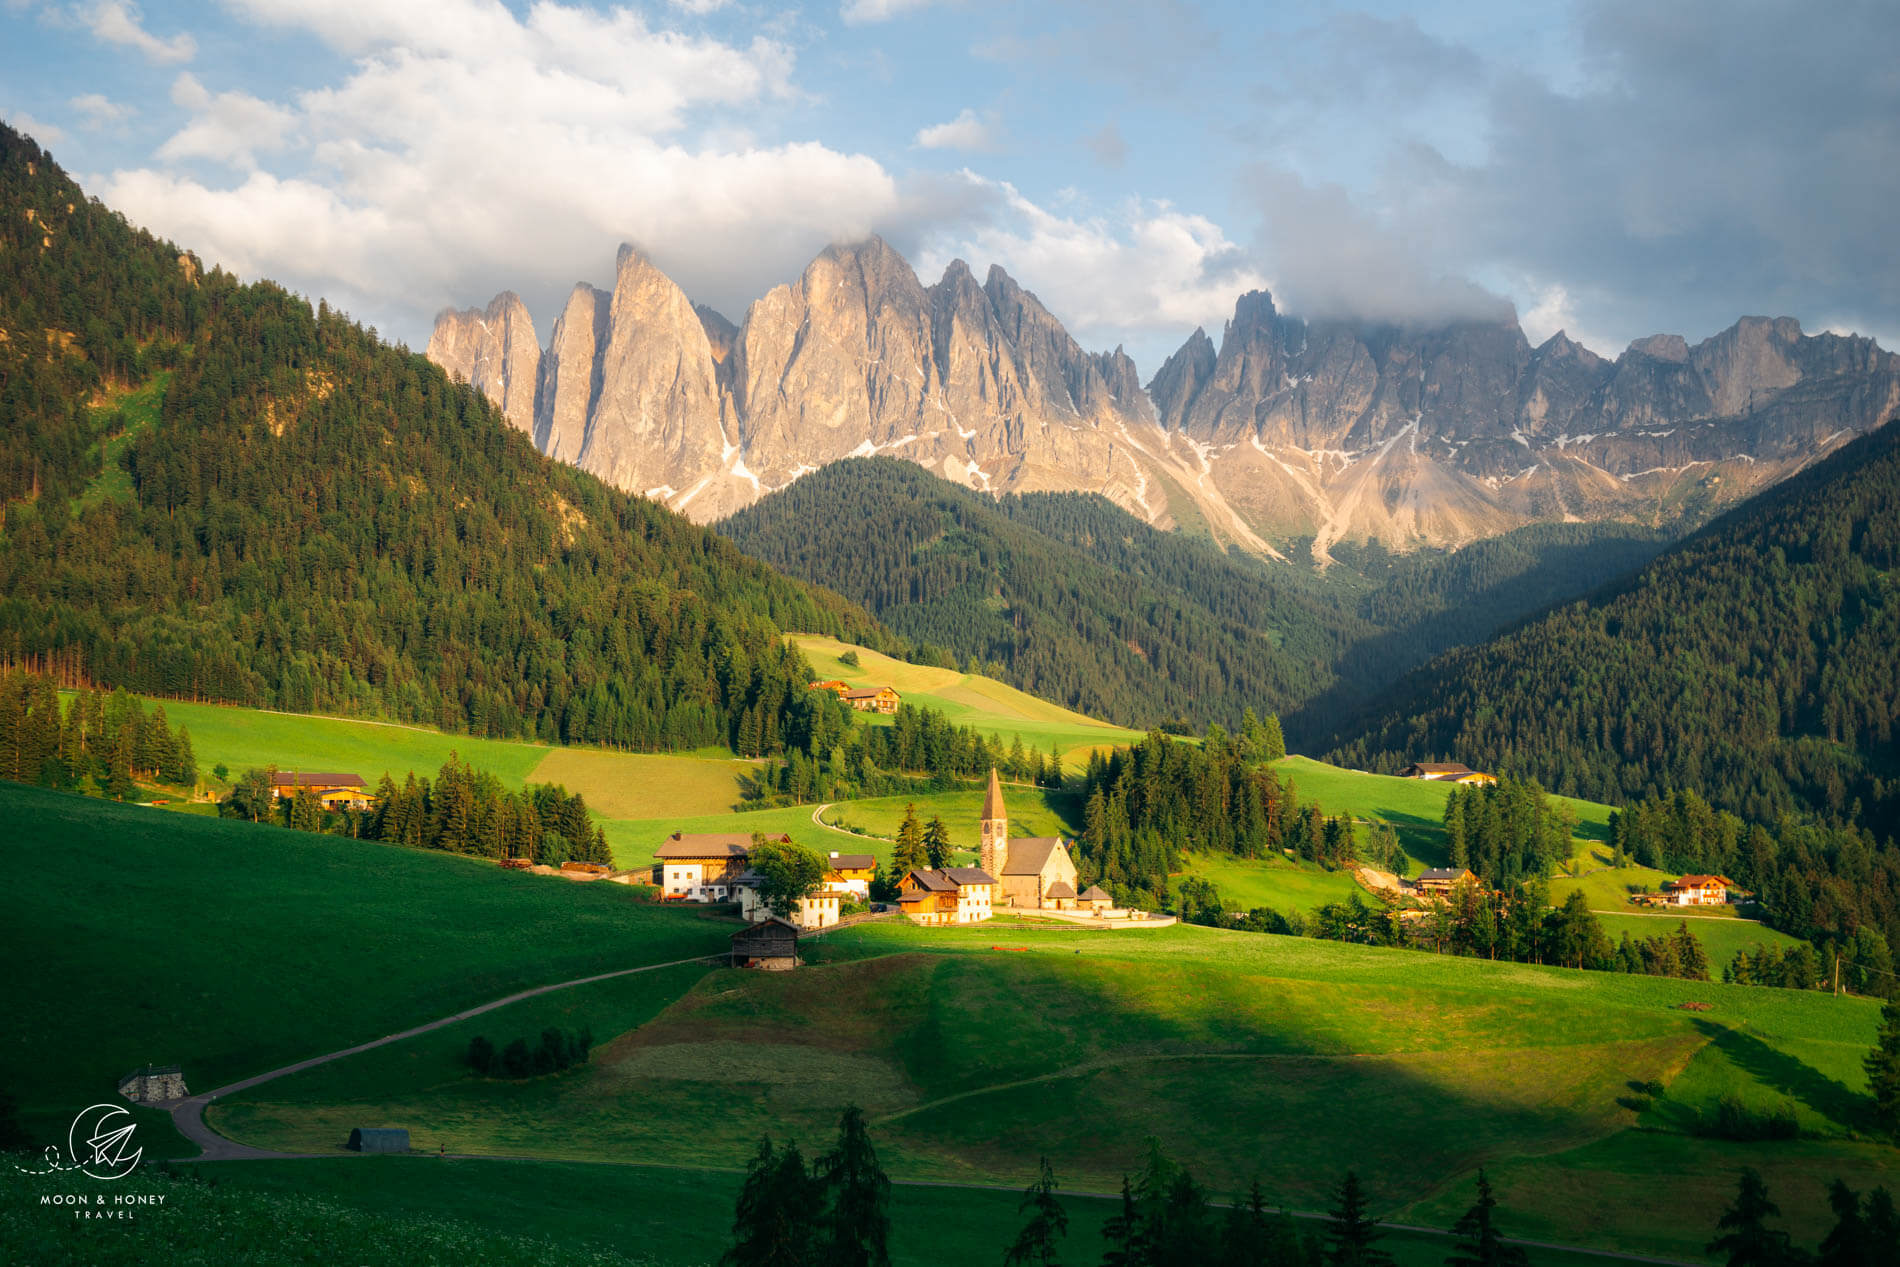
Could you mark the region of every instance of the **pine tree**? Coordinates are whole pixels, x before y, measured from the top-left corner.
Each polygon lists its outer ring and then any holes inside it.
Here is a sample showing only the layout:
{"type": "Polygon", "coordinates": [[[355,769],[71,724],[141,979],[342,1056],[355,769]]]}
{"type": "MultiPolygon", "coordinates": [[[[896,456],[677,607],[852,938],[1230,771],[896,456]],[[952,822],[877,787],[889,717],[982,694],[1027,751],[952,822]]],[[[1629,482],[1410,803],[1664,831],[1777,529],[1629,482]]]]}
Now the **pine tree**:
{"type": "Polygon", "coordinates": [[[736,1203],[732,1247],[721,1257],[721,1267],[814,1267],[822,1261],[818,1254],[823,1191],[820,1184],[808,1174],[795,1143],[776,1151],[767,1136],[751,1160],[736,1203]]]}
{"type": "Polygon", "coordinates": [[[1328,1267],[1393,1267],[1395,1261],[1388,1252],[1377,1247],[1376,1243],[1382,1236],[1377,1223],[1368,1213],[1366,1197],[1355,1172],[1348,1170],[1337,1191],[1337,1204],[1330,1212],[1332,1220],[1327,1236],[1324,1260],[1328,1267]]]}
{"type": "Polygon", "coordinates": [[[1143,1223],[1129,1178],[1125,1173],[1123,1177],[1118,1211],[1105,1222],[1102,1239],[1108,1244],[1102,1262],[1102,1267],[1143,1267],[1146,1261],[1144,1247],[1143,1223]]]}
{"type": "Polygon", "coordinates": [[[1054,1267],[1058,1263],[1057,1242],[1067,1234],[1068,1220],[1066,1212],[1055,1194],[1057,1187],[1048,1158],[1044,1156],[1040,1160],[1038,1177],[1026,1190],[1018,1211],[1030,1217],[1005,1255],[1005,1267],[1054,1267]]]}
{"type": "Polygon", "coordinates": [[[837,1146],[819,1161],[818,1173],[829,1202],[822,1233],[823,1261],[829,1267],[889,1267],[890,1203],[891,1183],[880,1166],[860,1108],[849,1105],[841,1117],[837,1146]]]}
{"type": "Polygon", "coordinates": [[[1721,1234],[1707,1245],[1706,1253],[1726,1255],[1727,1267],[1786,1267],[1794,1260],[1787,1233],[1765,1227],[1766,1219],[1780,1215],[1778,1207],[1769,1199],[1764,1182],[1755,1170],[1748,1168],[1742,1171],[1734,1204],[1726,1210],[1716,1226],[1721,1234]]]}
{"type": "Polygon", "coordinates": [[[933,816],[925,826],[923,834],[923,846],[930,868],[940,869],[948,865],[952,856],[952,846],[947,828],[939,816],[933,816]]]}
{"type": "Polygon", "coordinates": [[[1866,1056],[1864,1062],[1874,1103],[1874,1116],[1879,1128],[1900,1141],[1900,999],[1893,999],[1884,1004],[1875,1047],[1866,1056]]]}
{"type": "Polygon", "coordinates": [[[1456,1223],[1451,1231],[1461,1239],[1460,1246],[1446,1259],[1447,1267],[1524,1267],[1529,1258],[1523,1248],[1503,1243],[1493,1220],[1493,1212],[1498,1204],[1485,1171],[1481,1167],[1477,1179],[1477,1200],[1456,1223]]]}
{"type": "Polygon", "coordinates": [[[1868,1238],[1868,1227],[1862,1216],[1860,1196],[1848,1188],[1842,1180],[1836,1179],[1828,1188],[1829,1205],[1836,1218],[1836,1224],[1819,1246],[1818,1267],[1874,1267],[1873,1244],[1868,1238]]]}
{"type": "Polygon", "coordinates": [[[197,768],[195,755],[188,729],[181,725],[176,734],[173,765],[167,776],[174,785],[190,789],[195,788],[197,780],[197,768]]]}
{"type": "Polygon", "coordinates": [[[930,862],[925,849],[922,828],[917,819],[914,803],[906,805],[906,814],[897,834],[893,854],[893,869],[900,877],[912,871],[928,869],[930,862]]]}

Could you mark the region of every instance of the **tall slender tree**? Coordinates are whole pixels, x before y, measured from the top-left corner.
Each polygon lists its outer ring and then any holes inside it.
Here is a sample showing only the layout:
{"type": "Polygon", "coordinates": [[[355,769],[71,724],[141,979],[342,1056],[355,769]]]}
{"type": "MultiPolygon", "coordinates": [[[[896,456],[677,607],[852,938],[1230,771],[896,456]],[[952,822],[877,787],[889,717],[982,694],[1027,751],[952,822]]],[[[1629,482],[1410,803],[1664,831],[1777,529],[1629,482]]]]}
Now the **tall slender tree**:
{"type": "Polygon", "coordinates": [[[1524,1248],[1504,1243],[1495,1225],[1493,1214],[1498,1204],[1485,1171],[1481,1167],[1477,1180],[1477,1201],[1462,1216],[1451,1230],[1461,1239],[1457,1249],[1446,1259],[1447,1267],[1524,1267],[1528,1260],[1524,1248]]]}
{"type": "Polygon", "coordinates": [[[1378,1222],[1369,1215],[1367,1198],[1355,1171],[1348,1170],[1336,1192],[1336,1204],[1330,1212],[1332,1220],[1327,1236],[1324,1260],[1326,1267],[1394,1267],[1394,1258],[1375,1243],[1384,1235],[1378,1228],[1378,1222]]]}
{"type": "Polygon", "coordinates": [[[1057,1186],[1048,1157],[1040,1158],[1038,1177],[1026,1190],[1019,1206],[1019,1212],[1030,1216],[1005,1256],[1006,1267],[1055,1267],[1058,1263],[1057,1242],[1067,1234],[1068,1215],[1056,1195],[1057,1186]]]}
{"type": "Polygon", "coordinates": [[[933,816],[925,826],[923,832],[923,846],[929,866],[935,870],[949,865],[953,848],[947,828],[939,816],[933,816]]]}
{"type": "Polygon", "coordinates": [[[1864,1063],[1874,1104],[1874,1116],[1879,1128],[1900,1141],[1900,998],[1887,1001],[1883,1008],[1875,1047],[1866,1055],[1864,1063]]]}
{"type": "Polygon", "coordinates": [[[1728,1267],[1787,1267],[1796,1260],[1787,1233],[1766,1227],[1766,1221],[1780,1214],[1778,1206],[1769,1198],[1764,1181],[1755,1169],[1747,1168],[1741,1172],[1735,1202],[1724,1212],[1717,1225],[1719,1235],[1706,1246],[1706,1253],[1723,1256],[1728,1267]]]}
{"type": "Polygon", "coordinates": [[[823,1190],[821,1184],[807,1172],[802,1156],[793,1142],[778,1151],[766,1136],[749,1164],[736,1204],[732,1245],[721,1258],[721,1267],[816,1267],[822,1260],[819,1255],[823,1190]]]}
{"type": "Polygon", "coordinates": [[[931,865],[925,847],[922,828],[917,820],[914,803],[906,806],[905,817],[898,830],[893,853],[893,869],[900,876],[914,870],[925,870],[931,865]]]}
{"type": "Polygon", "coordinates": [[[817,1167],[827,1204],[821,1246],[826,1267],[889,1267],[890,1205],[891,1183],[879,1163],[861,1109],[849,1105],[842,1114],[836,1147],[820,1159],[817,1167]]]}

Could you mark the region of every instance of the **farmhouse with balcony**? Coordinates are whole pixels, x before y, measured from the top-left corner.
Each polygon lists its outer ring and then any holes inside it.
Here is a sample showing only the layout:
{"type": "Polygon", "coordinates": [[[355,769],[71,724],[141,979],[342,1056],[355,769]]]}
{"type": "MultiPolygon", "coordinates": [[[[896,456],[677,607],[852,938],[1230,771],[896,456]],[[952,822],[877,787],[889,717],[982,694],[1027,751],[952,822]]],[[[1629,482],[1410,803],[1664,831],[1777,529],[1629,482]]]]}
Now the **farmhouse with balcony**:
{"type": "Polygon", "coordinates": [[[997,883],[990,874],[979,868],[960,867],[911,871],[903,878],[899,900],[899,911],[916,923],[931,926],[974,923],[991,919],[997,883]]]}
{"type": "Polygon", "coordinates": [[[1496,776],[1473,770],[1461,763],[1415,762],[1401,771],[1401,777],[1430,781],[1447,781],[1465,785],[1488,786],[1497,784],[1496,776]]]}
{"type": "Polygon", "coordinates": [[[1721,875],[1685,875],[1676,880],[1664,882],[1663,888],[1666,903],[1680,906],[1721,905],[1728,903],[1730,890],[1735,887],[1734,882],[1721,875]]]}
{"type": "Polygon", "coordinates": [[[855,710],[885,714],[893,714],[897,711],[900,701],[899,693],[889,686],[849,689],[840,693],[840,697],[855,710]]]}
{"type": "Polygon", "coordinates": [[[1419,896],[1445,896],[1461,884],[1478,884],[1477,876],[1466,868],[1434,868],[1420,872],[1413,884],[1419,896]]]}
{"type": "Polygon", "coordinates": [[[877,862],[873,854],[842,854],[832,850],[826,861],[825,887],[829,890],[841,893],[860,901],[868,900],[870,884],[875,875],[877,862]]]}
{"type": "Polygon", "coordinates": [[[271,794],[273,799],[288,799],[306,790],[320,800],[326,810],[366,810],[373,806],[375,797],[368,792],[362,777],[351,773],[279,771],[271,775],[271,794]]]}
{"type": "MultiPolygon", "coordinates": [[[[734,881],[745,871],[747,858],[752,845],[752,835],[744,833],[685,834],[676,832],[665,840],[656,852],[655,881],[660,888],[662,900],[682,900],[700,902],[718,902],[736,900],[734,881]]],[[[780,835],[779,843],[791,843],[789,835],[780,835]]]]}

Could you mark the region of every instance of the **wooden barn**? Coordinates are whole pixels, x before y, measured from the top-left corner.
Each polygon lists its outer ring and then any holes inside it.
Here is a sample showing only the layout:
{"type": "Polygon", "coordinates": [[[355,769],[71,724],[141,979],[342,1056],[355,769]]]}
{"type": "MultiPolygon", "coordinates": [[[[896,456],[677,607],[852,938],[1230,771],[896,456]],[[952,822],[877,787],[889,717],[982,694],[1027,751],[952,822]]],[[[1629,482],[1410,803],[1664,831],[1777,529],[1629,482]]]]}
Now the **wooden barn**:
{"type": "Polygon", "coordinates": [[[797,950],[799,931],[795,925],[779,917],[774,916],[734,932],[730,939],[730,966],[765,970],[790,970],[798,965],[797,950]]]}

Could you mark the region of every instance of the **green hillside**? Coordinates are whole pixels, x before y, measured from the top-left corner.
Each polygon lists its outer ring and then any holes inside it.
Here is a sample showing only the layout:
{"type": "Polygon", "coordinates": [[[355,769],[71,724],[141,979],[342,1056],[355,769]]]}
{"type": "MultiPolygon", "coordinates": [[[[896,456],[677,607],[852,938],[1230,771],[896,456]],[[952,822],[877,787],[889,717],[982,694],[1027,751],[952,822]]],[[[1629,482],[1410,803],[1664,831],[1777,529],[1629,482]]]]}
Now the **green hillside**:
{"type": "Polygon", "coordinates": [[[1900,829],[1893,725],[1900,702],[1900,427],[1889,424],[1717,520],[1611,591],[1564,607],[1482,646],[1452,653],[1409,680],[1371,716],[1339,732],[1332,757],[1342,763],[1387,771],[1421,757],[1455,756],[1534,774],[1555,790],[1622,803],[1684,787],[1750,820],[1766,823],[1796,811],[1835,816],[1858,804],[1858,820],[1884,838],[1900,829]]]}
{"type": "Polygon", "coordinates": [[[882,628],[852,603],[775,573],[683,518],[540,455],[480,394],[332,312],[267,283],[240,284],[92,202],[30,139],[0,125],[0,396],[10,431],[0,488],[0,661],[145,693],[432,725],[478,736],[680,751],[738,742],[747,717],[788,744],[809,743],[814,707],[779,629],[823,631],[885,646],[882,628]]]}

